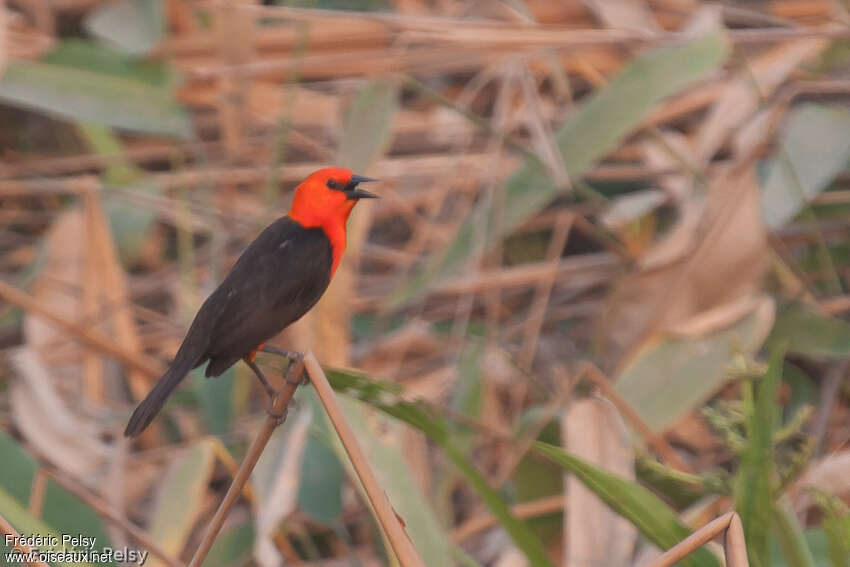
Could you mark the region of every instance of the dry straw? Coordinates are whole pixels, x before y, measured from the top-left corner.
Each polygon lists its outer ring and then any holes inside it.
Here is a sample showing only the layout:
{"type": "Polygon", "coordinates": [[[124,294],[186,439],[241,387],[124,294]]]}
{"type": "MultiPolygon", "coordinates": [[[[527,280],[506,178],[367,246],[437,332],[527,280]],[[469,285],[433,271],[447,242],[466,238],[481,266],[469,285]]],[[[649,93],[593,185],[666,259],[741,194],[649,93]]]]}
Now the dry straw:
{"type": "MultiPolygon", "coordinates": [[[[13,543],[12,547],[17,551],[26,557],[30,557],[29,553],[32,553],[32,549],[27,546],[20,543],[20,535],[10,523],[0,514],[0,532],[4,537],[4,542],[7,536],[10,537],[13,543]]],[[[50,567],[38,558],[32,558],[27,561],[27,564],[34,567],[50,567]]]]}
{"type": "Polygon", "coordinates": [[[730,512],[710,522],[687,538],[671,548],[654,562],[650,567],[670,567],[695,551],[719,535],[725,533],[724,543],[726,563],[727,567],[749,567],[742,525],[739,515],[735,512],[730,512]]]}
{"type": "Polygon", "coordinates": [[[270,414],[259,433],[252,443],[224,498],[212,519],[198,548],[192,558],[189,567],[201,567],[229,513],[245,486],[274,430],[282,421],[274,415],[283,415],[296,390],[305,369],[336,430],[371,503],[380,524],[402,567],[424,567],[424,563],[418,553],[386,496],[335,399],[333,391],[320,365],[312,353],[308,351],[301,361],[293,362],[287,370],[283,388],[274,400],[270,414]]]}

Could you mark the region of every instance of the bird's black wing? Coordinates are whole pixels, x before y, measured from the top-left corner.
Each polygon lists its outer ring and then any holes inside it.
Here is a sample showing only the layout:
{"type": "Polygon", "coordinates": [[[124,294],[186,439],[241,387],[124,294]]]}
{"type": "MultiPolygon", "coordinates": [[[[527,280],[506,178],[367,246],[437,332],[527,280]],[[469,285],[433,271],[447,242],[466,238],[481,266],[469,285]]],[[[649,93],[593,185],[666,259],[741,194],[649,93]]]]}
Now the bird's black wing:
{"type": "Polygon", "coordinates": [[[243,253],[223,282],[207,301],[217,313],[210,336],[211,340],[205,354],[210,360],[206,375],[216,376],[306,313],[319,299],[329,285],[333,255],[330,242],[323,230],[316,228],[306,229],[288,217],[283,217],[265,229],[243,253]]]}
{"type": "Polygon", "coordinates": [[[206,376],[216,376],[306,313],[319,299],[329,284],[333,256],[330,241],[321,229],[314,228],[306,229],[288,217],[283,217],[270,225],[248,246],[225,279],[207,299],[197,313],[173,362],[148,395],[134,411],[125,430],[125,436],[135,436],[145,429],[189,371],[209,360],[206,376]]]}

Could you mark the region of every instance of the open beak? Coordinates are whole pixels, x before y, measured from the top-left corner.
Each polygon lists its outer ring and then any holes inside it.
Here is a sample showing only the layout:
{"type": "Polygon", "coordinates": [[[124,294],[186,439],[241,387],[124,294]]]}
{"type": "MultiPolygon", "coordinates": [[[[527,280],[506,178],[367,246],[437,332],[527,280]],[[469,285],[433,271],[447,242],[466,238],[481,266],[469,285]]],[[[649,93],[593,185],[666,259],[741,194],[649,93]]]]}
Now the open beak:
{"type": "Polygon", "coordinates": [[[353,175],[346,187],[349,200],[353,200],[367,198],[379,198],[379,196],[375,194],[359,188],[357,187],[359,183],[376,182],[379,180],[358,175],[353,175]]]}

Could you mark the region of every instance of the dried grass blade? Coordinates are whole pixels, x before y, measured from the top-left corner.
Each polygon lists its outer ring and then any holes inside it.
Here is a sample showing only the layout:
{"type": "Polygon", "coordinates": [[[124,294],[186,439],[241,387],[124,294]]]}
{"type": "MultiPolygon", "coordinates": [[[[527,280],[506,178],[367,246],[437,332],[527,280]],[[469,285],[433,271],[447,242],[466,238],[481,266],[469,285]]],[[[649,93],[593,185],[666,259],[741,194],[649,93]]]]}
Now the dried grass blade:
{"type": "Polygon", "coordinates": [[[415,548],[378,481],[343,414],[336,400],[335,395],[320,365],[312,353],[308,351],[304,358],[305,369],[344,447],[374,509],[377,517],[402,567],[424,567],[424,563],[415,548]]]}

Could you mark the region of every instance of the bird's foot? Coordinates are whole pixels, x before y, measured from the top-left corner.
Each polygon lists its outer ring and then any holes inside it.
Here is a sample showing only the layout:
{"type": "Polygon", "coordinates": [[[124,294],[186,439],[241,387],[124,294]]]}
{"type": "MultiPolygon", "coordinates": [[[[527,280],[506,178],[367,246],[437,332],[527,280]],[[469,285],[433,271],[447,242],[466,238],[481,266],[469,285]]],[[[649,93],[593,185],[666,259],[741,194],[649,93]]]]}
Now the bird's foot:
{"type": "Polygon", "coordinates": [[[310,383],[309,377],[305,370],[302,358],[291,361],[284,374],[284,381],[288,384],[296,386],[304,386],[310,383]]]}
{"type": "Polygon", "coordinates": [[[263,345],[259,350],[266,353],[278,355],[288,359],[292,362],[302,361],[304,355],[300,352],[286,349],[281,349],[272,345],[263,344],[263,345]]]}
{"type": "Polygon", "coordinates": [[[275,420],[275,427],[280,426],[286,420],[288,413],[288,406],[279,412],[275,410],[273,404],[267,409],[267,414],[275,420]]]}
{"type": "Polygon", "coordinates": [[[273,354],[287,358],[290,362],[284,374],[284,378],[286,382],[297,386],[310,384],[309,378],[303,370],[303,361],[304,355],[300,352],[291,350],[283,349],[269,345],[263,345],[260,350],[266,353],[273,354]]]}

